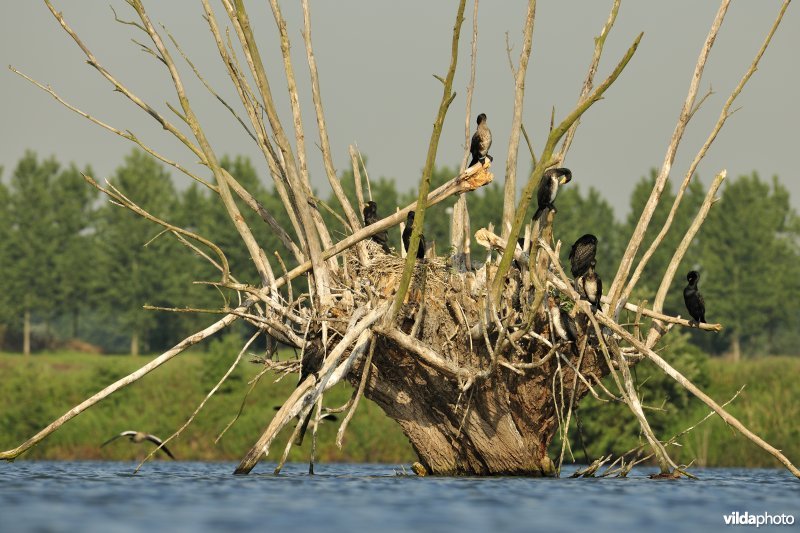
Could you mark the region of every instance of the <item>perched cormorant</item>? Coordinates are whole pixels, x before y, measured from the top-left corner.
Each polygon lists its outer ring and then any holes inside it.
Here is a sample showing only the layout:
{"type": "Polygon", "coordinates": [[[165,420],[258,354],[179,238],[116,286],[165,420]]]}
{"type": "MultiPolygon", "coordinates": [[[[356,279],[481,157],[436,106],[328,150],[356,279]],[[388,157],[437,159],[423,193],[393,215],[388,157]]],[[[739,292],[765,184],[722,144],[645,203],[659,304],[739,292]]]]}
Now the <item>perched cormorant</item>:
{"type": "Polygon", "coordinates": [[[540,181],[537,196],[538,204],[538,208],[532,219],[537,221],[546,208],[550,208],[555,212],[557,212],[554,202],[558,193],[559,186],[568,183],[573,178],[570,170],[566,168],[556,168],[545,171],[540,181]]]}
{"type": "Polygon", "coordinates": [[[174,455],[170,451],[166,446],[161,446],[163,442],[161,439],[153,435],[138,431],[128,430],[121,433],[104,442],[101,446],[102,447],[121,437],[128,437],[130,441],[138,444],[146,440],[162,447],[160,449],[167,454],[170,458],[175,459],[174,455]]]}
{"type": "Polygon", "coordinates": [[[470,150],[472,155],[472,159],[468,167],[472,166],[479,161],[482,161],[487,156],[491,162],[494,159],[487,153],[492,143],[492,137],[491,132],[486,123],[486,115],[482,113],[477,116],[477,128],[471,139],[470,150]]]}
{"type": "Polygon", "coordinates": [[[569,255],[569,259],[571,264],[571,272],[575,280],[586,273],[589,269],[589,265],[595,258],[597,243],[597,237],[591,234],[585,234],[575,241],[571,248],[569,255]]]}
{"type": "Polygon", "coordinates": [[[561,340],[574,342],[577,340],[578,334],[574,321],[570,317],[568,312],[561,308],[555,298],[549,296],[548,301],[548,306],[554,330],[556,334],[561,340]]]}
{"type": "Polygon", "coordinates": [[[595,271],[596,262],[594,258],[592,258],[589,264],[588,272],[581,277],[579,283],[580,288],[583,294],[590,303],[594,312],[600,307],[600,299],[602,295],[602,281],[595,271]]]}
{"type": "Polygon", "coordinates": [[[688,284],[683,292],[685,304],[689,313],[697,324],[706,322],[705,315],[705,305],[704,300],[698,289],[699,273],[693,270],[687,274],[688,284]]]}
{"type": "MultiPolygon", "coordinates": [[[[402,241],[407,254],[411,253],[409,250],[410,238],[412,233],[415,215],[415,211],[410,211],[408,214],[404,230],[402,234],[402,241]]],[[[417,259],[423,259],[425,256],[425,239],[423,234],[420,234],[419,241],[419,245],[416,251],[416,255],[417,259]]]]}
{"type": "MultiPolygon", "coordinates": [[[[324,360],[323,354],[311,345],[303,353],[301,363],[300,375],[297,386],[301,385],[309,375],[314,375],[316,379],[319,379],[318,373],[322,367],[324,360]]],[[[301,428],[293,444],[298,446],[302,445],[303,440],[313,412],[313,408],[301,422],[301,428]]]]}
{"type": "MultiPolygon", "coordinates": [[[[365,226],[371,225],[375,223],[379,220],[377,213],[377,204],[373,201],[368,201],[364,207],[363,214],[365,226]]],[[[381,245],[382,248],[385,253],[390,253],[390,249],[388,245],[388,232],[384,230],[372,236],[371,239],[375,242],[381,245]]]]}

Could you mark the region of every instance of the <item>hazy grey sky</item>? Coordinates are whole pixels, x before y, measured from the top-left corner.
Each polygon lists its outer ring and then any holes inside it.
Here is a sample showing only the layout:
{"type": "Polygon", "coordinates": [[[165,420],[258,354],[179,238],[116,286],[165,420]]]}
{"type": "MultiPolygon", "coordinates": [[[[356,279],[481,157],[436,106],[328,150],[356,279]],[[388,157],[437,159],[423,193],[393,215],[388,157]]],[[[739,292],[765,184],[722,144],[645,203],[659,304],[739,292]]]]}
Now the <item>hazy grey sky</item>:
{"type": "MultiPolygon", "coordinates": [[[[456,3],[441,0],[385,1],[312,1],[313,37],[336,170],[348,167],[347,144],[356,142],[369,161],[370,176],[395,177],[402,191],[417,186],[442,88],[432,75],[446,73],[456,3]]],[[[614,87],[586,114],[566,162],[582,191],[595,186],[624,216],[632,184],[661,163],[686,93],[694,64],[719,3],[693,0],[623,2],[618,20],[608,40],[597,79],[605,78],[640,30],[645,34],[638,51],[614,87]]],[[[756,170],[765,179],[777,174],[791,192],[794,206],[800,206],[800,178],[795,170],[800,108],[797,93],[800,82],[800,14],[791,6],[758,70],[737,102],[741,109],[732,117],[698,170],[704,182],[724,167],[730,178],[756,170]]],[[[0,51],[2,61],[55,88],[68,101],[120,129],[128,129],[170,157],[191,165],[194,157],[101,78],[39,0],[4,2],[0,10],[0,51]]],[[[1,129],[0,158],[6,180],[26,148],[42,156],[55,155],[62,163],[91,164],[98,178],[109,177],[133,145],[63,108],[47,94],[5,69],[0,74],[1,129]]],[[[523,119],[538,152],[547,131],[552,106],[562,118],[575,103],[593,49],[593,39],[607,18],[611,1],[539,1],[523,119]]],[[[734,1],[715,45],[701,84],[715,91],[690,124],[673,170],[673,180],[680,179],[717,119],[722,105],[750,64],[781,5],[778,0],[734,1]]],[[[503,179],[513,102],[513,84],[505,49],[507,31],[515,62],[520,51],[526,2],[485,0],[480,2],[477,77],[471,122],[480,111],[486,113],[494,136],[495,179],[503,179]]],[[[134,28],[115,23],[107,1],[54,1],[104,66],[150,104],[169,115],[165,102],[178,104],[165,68],[129,40],[146,38],[134,28]]],[[[147,2],[153,19],[166,25],[207,78],[230,103],[238,102],[201,14],[200,1],[147,2]]],[[[265,164],[253,142],[185,67],[183,74],[191,101],[218,153],[250,155],[266,180],[265,164]]],[[[456,166],[463,155],[466,84],[468,80],[472,11],[468,1],[453,102],[440,143],[437,164],[456,166]]],[[[319,154],[302,37],[299,1],[283,2],[301,94],[313,184],[327,190],[319,154]]],[[[248,3],[272,81],[287,129],[291,123],[275,28],[266,0],[248,3]]],[[[530,160],[523,143],[519,159],[520,174],[527,176],[530,160]]],[[[124,1],[111,0],[122,18],[134,18],[124,1]]]]}

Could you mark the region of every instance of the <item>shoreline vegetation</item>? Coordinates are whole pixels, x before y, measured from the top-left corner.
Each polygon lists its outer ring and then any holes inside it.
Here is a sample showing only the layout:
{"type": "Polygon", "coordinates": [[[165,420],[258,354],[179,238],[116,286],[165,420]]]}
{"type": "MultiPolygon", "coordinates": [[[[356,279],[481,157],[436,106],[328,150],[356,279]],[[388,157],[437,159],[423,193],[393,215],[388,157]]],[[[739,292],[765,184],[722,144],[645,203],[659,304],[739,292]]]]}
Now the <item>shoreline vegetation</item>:
{"type": "MultiPolygon", "coordinates": [[[[122,438],[101,449],[100,444],[124,430],[138,430],[167,438],[187,420],[236,355],[218,357],[199,350],[185,354],[180,362],[172,362],[82,414],[21,458],[27,460],[134,460],[143,458],[152,448],[147,444],[135,445],[122,438]]],[[[143,365],[150,356],[100,355],[61,351],[26,356],[0,352],[0,399],[0,449],[15,447],[89,395],[143,365]]],[[[800,374],[800,357],[765,356],[735,363],[719,358],[707,358],[704,362],[710,396],[725,403],[745,384],[745,388],[729,407],[731,413],[791,457],[800,457],[800,430],[790,422],[800,419],[799,386],[792,377],[800,374]]],[[[179,460],[210,461],[238,460],[273,415],[274,409],[296,384],[296,375],[288,375],[276,383],[274,374],[265,374],[245,401],[245,407],[238,420],[215,445],[214,440],[238,412],[250,380],[259,372],[260,365],[243,362],[183,433],[167,445],[179,460]]],[[[410,463],[417,459],[399,427],[374,404],[364,398],[348,429],[342,451],[334,443],[339,422],[323,422],[318,430],[317,462],[410,463]]],[[[683,447],[670,450],[676,460],[700,466],[779,467],[777,462],[729,429],[719,417],[712,417],[679,440],[683,447]]],[[[658,436],[665,440],[702,419],[709,410],[695,400],[681,406],[664,404],[666,423],[658,436]]],[[[586,444],[593,459],[600,452],[625,452],[639,440],[635,425],[608,427],[608,435],[596,435],[586,444]]],[[[337,407],[346,403],[353,389],[343,384],[326,395],[326,406],[337,407]]],[[[292,448],[289,461],[308,462],[311,438],[301,447],[292,448]]],[[[272,447],[270,457],[279,456],[292,430],[292,423],[272,447]]],[[[572,445],[576,460],[583,463],[583,452],[574,436],[572,445]]],[[[582,410],[584,427],[591,422],[592,409],[582,410]]]]}

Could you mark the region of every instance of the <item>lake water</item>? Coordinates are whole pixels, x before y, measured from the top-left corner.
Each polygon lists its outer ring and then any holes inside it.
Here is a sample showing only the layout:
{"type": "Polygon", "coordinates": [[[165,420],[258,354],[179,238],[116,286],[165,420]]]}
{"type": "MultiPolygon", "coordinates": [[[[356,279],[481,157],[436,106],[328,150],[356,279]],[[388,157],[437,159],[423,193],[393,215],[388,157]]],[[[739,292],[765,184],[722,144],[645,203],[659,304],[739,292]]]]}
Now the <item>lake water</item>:
{"type": "MultiPolygon", "coordinates": [[[[499,478],[443,478],[403,475],[402,467],[393,465],[319,464],[313,477],[307,474],[307,465],[290,464],[280,476],[271,475],[273,464],[260,464],[250,476],[233,476],[234,463],[152,462],[132,476],[136,463],[106,462],[52,462],[20,461],[13,463],[0,462],[0,531],[138,532],[143,531],[186,532],[252,530],[269,532],[290,531],[360,532],[425,531],[581,531],[604,532],[633,531],[660,532],[746,530],[746,526],[725,526],[724,516],[733,512],[776,515],[789,514],[797,519],[793,525],[763,526],[759,529],[793,531],[800,529],[800,481],[784,470],[753,469],[693,469],[701,480],[655,481],[646,478],[655,468],[634,469],[629,478],[565,479],[499,478]]],[[[565,467],[567,476],[575,467],[565,467]]]]}

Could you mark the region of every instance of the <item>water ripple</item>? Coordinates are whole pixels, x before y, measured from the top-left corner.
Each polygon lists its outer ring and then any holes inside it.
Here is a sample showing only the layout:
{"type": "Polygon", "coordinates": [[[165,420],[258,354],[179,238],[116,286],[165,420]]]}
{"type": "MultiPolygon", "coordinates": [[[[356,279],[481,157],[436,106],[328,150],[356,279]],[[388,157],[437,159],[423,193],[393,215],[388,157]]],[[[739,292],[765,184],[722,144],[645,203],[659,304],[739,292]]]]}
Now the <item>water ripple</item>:
{"type": "Polygon", "coordinates": [[[398,475],[392,465],[317,465],[318,476],[307,476],[307,465],[291,464],[278,476],[271,475],[272,465],[263,465],[251,476],[232,476],[233,463],[154,462],[132,475],[136,463],[106,462],[21,462],[0,464],[0,531],[31,531],[132,532],[149,530],[187,532],[253,529],[276,531],[351,531],[355,530],[406,531],[488,531],[579,530],[606,531],[635,530],[656,533],[690,529],[724,531],[723,515],[734,512],[799,514],[800,482],[783,470],[696,469],[701,481],[652,481],[645,477],[652,469],[635,470],[626,479],[439,478],[398,475]]]}

